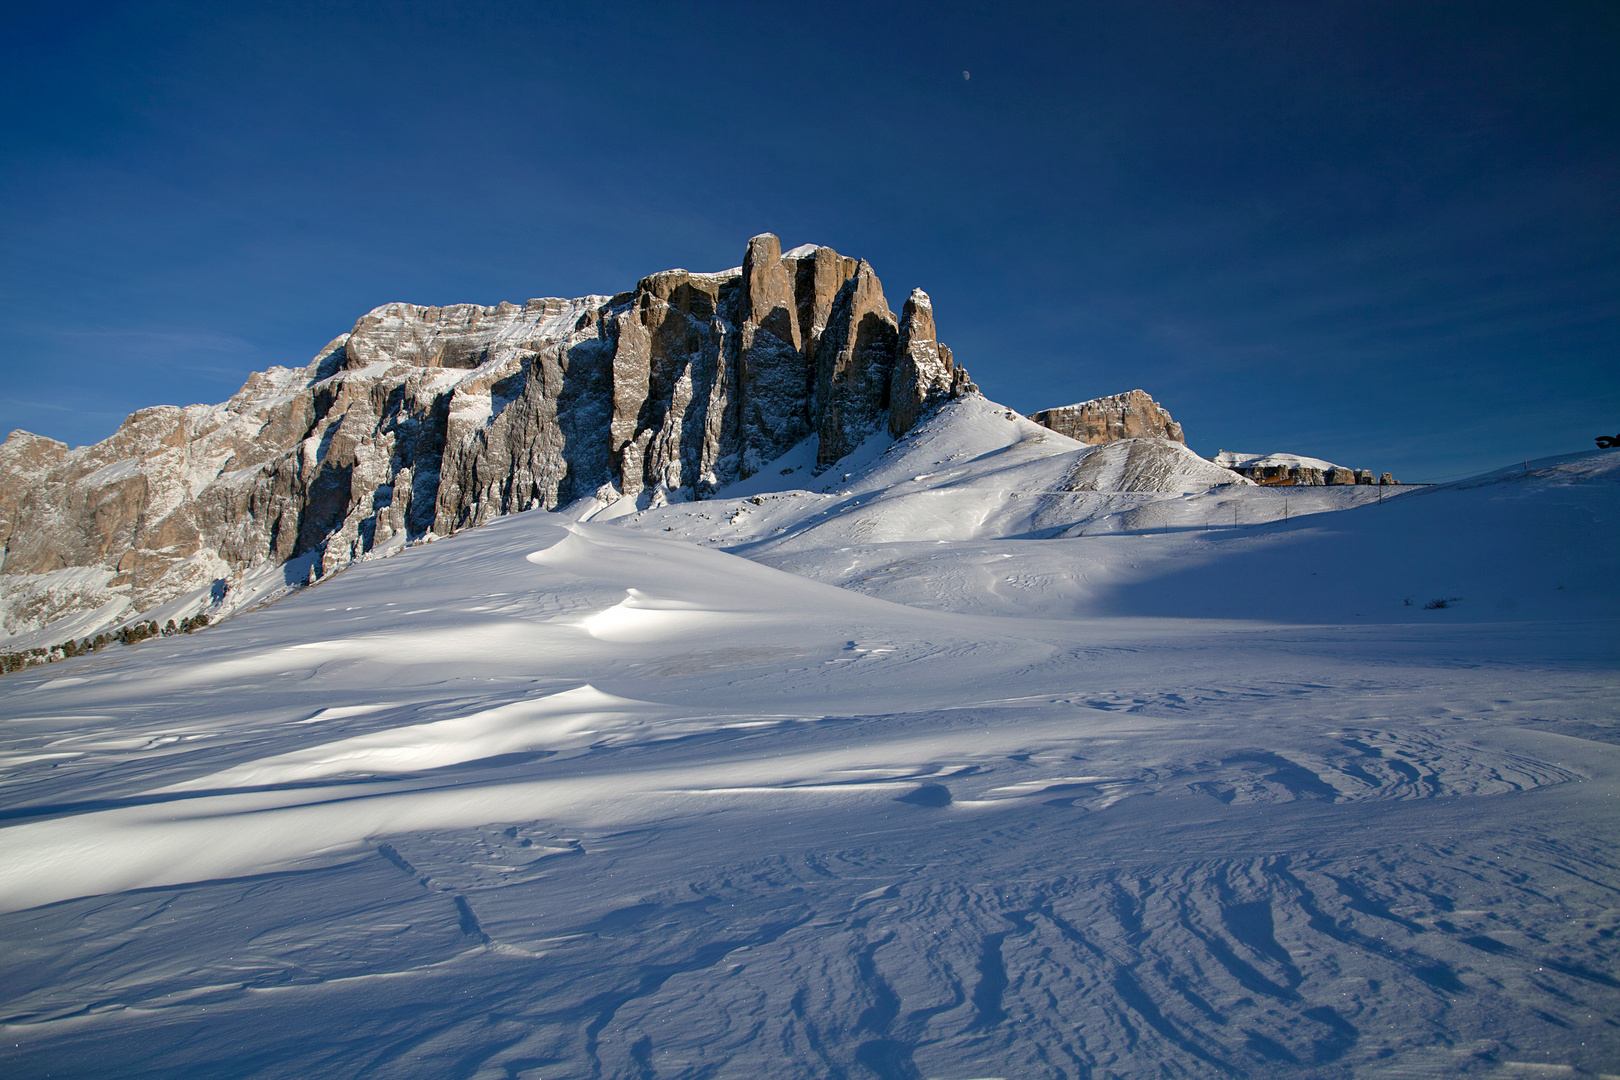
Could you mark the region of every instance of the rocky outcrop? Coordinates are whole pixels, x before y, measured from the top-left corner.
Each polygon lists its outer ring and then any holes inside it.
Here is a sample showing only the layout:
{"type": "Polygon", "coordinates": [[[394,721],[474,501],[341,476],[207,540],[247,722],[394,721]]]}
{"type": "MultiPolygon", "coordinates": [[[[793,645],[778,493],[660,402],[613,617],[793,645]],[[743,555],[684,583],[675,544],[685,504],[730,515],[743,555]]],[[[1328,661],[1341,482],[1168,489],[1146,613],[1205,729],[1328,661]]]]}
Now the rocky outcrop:
{"type": "Polygon", "coordinates": [[[1398,483],[1387,473],[1376,480],[1370,470],[1349,468],[1320,459],[1285,453],[1262,455],[1219,450],[1210,460],[1215,464],[1231,470],[1256,483],[1265,486],[1321,486],[1381,484],[1392,485],[1398,483]]]}
{"type": "Polygon", "coordinates": [[[889,311],[879,280],[863,259],[839,292],[815,351],[816,384],[813,402],[817,416],[818,463],[825,464],[844,456],[872,431],[887,412],[899,335],[896,317],[889,311]]]}
{"type": "Polygon", "coordinates": [[[24,497],[39,486],[70,450],[65,443],[17,430],[0,446],[0,549],[8,544],[19,520],[19,510],[24,497]]]}
{"type": "Polygon", "coordinates": [[[370,311],[302,368],[257,373],[223,405],[142,409],[104,442],[78,449],[19,431],[0,446],[0,621],[11,634],[97,608],[103,623],[264,567],[305,560],[313,577],[421,537],[448,534],[500,515],[596,496],[660,501],[699,498],[755,472],[810,435],[818,437],[818,462],[832,463],[878,429],[902,436],[938,400],[976,389],[937,341],[927,295],[916,291],[897,320],[870,265],[815,245],[784,252],[768,233],[749,240],[742,267],[718,273],[665,270],[618,295],[431,308],[397,302],[370,311]]]}
{"type": "Polygon", "coordinates": [[[1181,425],[1175,422],[1167,411],[1142,390],[1137,390],[1037,412],[1028,416],[1033,421],[1081,442],[1092,445],[1132,438],[1162,438],[1185,444],[1181,425]]]}
{"type": "Polygon", "coordinates": [[[898,348],[889,390],[888,414],[890,431],[897,437],[914,425],[924,410],[933,402],[978,391],[964,369],[956,368],[951,350],[937,339],[932,304],[928,294],[919,288],[914,290],[904,306],[900,322],[898,348]]]}

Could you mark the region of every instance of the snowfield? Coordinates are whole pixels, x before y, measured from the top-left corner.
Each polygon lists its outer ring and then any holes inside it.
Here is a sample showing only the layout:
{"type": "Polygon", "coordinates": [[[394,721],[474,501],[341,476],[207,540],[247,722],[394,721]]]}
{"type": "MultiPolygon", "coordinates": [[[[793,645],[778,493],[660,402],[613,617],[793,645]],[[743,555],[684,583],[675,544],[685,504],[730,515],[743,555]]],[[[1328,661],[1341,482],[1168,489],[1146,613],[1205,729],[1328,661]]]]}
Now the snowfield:
{"type": "Polygon", "coordinates": [[[1620,1076],[1620,624],[1620,452],[1583,453],[1393,497],[1365,488],[1259,489],[1160,439],[1084,447],[979,398],[966,398],[896,443],[879,436],[824,474],[802,448],[713,501],[594,504],[517,515],[347,571],[200,633],[58,663],[0,680],[0,1069],[8,1076],[702,1078],[1620,1076]]]}

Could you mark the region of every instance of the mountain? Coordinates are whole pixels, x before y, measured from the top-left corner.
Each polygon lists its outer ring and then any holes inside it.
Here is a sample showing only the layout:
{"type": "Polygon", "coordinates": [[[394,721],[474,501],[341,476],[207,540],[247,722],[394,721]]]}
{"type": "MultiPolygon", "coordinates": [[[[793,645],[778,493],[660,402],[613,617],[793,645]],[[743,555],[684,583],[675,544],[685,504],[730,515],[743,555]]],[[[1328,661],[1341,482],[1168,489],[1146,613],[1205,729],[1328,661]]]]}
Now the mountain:
{"type": "MultiPolygon", "coordinates": [[[[759,236],[736,272],[654,274],[627,295],[490,307],[380,307],[303,369],[263,372],[225,405],[142,410],[104,444],[76,450],[18,432],[1,449],[6,603],[56,636],[126,617],[132,603],[160,619],[202,606],[236,616],[199,634],[139,642],[5,675],[0,721],[0,1073],[19,1076],[746,1077],[1406,1077],[1611,1074],[1620,1058],[1616,855],[1620,452],[1577,453],[1436,487],[1266,486],[1192,453],[1140,391],[1042,413],[1077,439],[975,394],[916,291],[895,317],[865,264],[759,236]]],[[[1304,459],[1274,456],[1262,469],[1311,469],[1304,459]]]]}
{"type": "Polygon", "coordinates": [[[0,446],[0,627],[13,636],[50,625],[63,638],[169,604],[177,616],[234,591],[241,602],[244,580],[289,584],[332,573],[353,561],[519,511],[635,496],[645,503],[703,498],[810,439],[820,467],[847,455],[875,430],[901,436],[936,403],[977,390],[936,335],[932,304],[919,288],[894,315],[870,264],[812,244],[782,253],[776,236],[750,239],[741,267],[718,273],[665,270],[618,295],[440,307],[392,303],[369,312],[300,370],[278,368],[252,376],[237,395],[219,406],[155,407],[135,413],[106,441],[78,449],[20,431],[0,446]]]}

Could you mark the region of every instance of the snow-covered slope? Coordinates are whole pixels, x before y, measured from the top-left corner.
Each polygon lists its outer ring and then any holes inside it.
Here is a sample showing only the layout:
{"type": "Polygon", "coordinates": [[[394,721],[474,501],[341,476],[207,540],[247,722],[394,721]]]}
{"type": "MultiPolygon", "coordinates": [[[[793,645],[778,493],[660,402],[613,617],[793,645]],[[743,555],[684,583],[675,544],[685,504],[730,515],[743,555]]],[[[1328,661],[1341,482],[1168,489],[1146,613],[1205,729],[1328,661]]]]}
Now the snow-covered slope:
{"type": "Polygon", "coordinates": [[[780,488],[579,521],[543,512],[520,513],[346,572],[218,627],[8,676],[0,686],[0,1070],[11,1076],[586,1077],[1418,1077],[1604,1074],[1620,1063],[1615,802],[1620,793],[1616,524],[1620,454],[1578,455],[1370,505],[1283,519],[1283,492],[1233,484],[1210,492],[1192,464],[1156,445],[1086,448],[969,398],[895,444],[881,436],[817,477],[812,456],[772,467],[780,488]],[[1116,473],[1138,491],[1092,492],[1083,477],[1116,473]]]}
{"type": "Polygon", "coordinates": [[[1309,468],[1325,472],[1338,466],[1334,463],[1324,459],[1287,453],[1254,454],[1221,450],[1209,460],[1225,468],[1279,466],[1285,468],[1309,468]]]}
{"type": "Polygon", "coordinates": [[[714,500],[652,508],[621,520],[621,525],[669,532],[681,538],[719,544],[762,558],[775,551],[821,549],[848,542],[935,541],[1046,535],[1087,527],[1109,530],[1134,527],[1140,508],[1180,496],[1195,496],[1198,506],[1213,508],[1228,489],[1251,488],[1249,482],[1198,457],[1183,445],[1163,439],[1132,439],[1088,447],[976,395],[948,403],[899,442],[880,434],[822,476],[814,475],[803,466],[814,458],[809,447],[801,447],[746,482],[724,490],[714,500]]]}
{"type": "MultiPolygon", "coordinates": [[[[825,475],[811,475],[812,452],[805,446],[713,500],[632,511],[625,505],[607,512],[618,525],[719,547],[791,572],[918,606],[990,614],[1076,615],[1121,612],[1119,589],[1165,572],[1165,559],[1180,567],[1208,564],[1234,543],[1266,545],[1256,527],[1275,522],[1297,531],[1309,516],[1379,502],[1377,489],[1350,486],[1278,489],[1259,487],[1166,439],[1135,439],[1085,446],[977,396],[949,403],[898,443],[879,436],[825,475]],[[1056,541],[1059,537],[1088,537],[1084,545],[1056,541]]],[[[1321,615],[1310,610],[1256,612],[1251,606],[1248,616],[1310,620],[1321,615]]]]}

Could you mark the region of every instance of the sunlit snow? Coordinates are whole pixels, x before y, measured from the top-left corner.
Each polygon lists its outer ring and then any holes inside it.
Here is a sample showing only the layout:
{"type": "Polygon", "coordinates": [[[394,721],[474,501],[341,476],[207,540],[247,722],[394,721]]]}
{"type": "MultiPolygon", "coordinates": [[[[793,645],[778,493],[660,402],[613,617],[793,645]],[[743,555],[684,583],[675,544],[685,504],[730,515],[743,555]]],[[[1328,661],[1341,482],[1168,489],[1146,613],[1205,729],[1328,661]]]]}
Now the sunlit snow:
{"type": "Polygon", "coordinates": [[[1620,453],[1579,454],[1378,501],[1369,487],[1256,488],[1158,439],[1087,448],[978,398],[965,398],[897,443],[879,435],[824,472],[804,447],[712,501],[520,514],[367,563],[207,630],[33,669],[0,680],[1,1067],[8,1076],[834,1077],[1504,1076],[1620,1073],[1620,868],[1616,860],[1620,453]]]}

